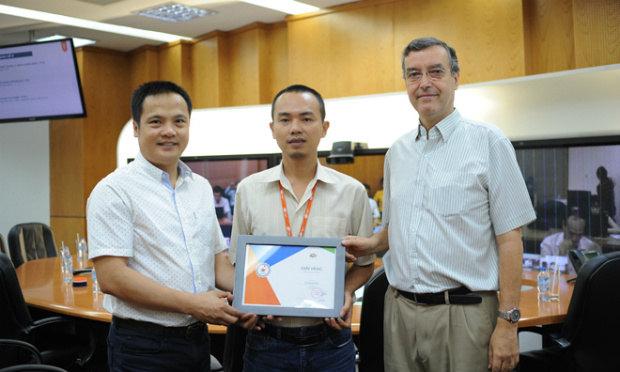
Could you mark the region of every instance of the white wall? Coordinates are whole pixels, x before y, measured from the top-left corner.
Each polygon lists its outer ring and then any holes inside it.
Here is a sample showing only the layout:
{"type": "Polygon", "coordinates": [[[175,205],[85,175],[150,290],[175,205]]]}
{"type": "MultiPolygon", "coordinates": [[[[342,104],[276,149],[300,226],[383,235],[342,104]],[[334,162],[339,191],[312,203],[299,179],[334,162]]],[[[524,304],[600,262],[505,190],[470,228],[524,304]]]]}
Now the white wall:
{"type": "Polygon", "coordinates": [[[9,123],[0,124],[0,233],[4,236],[6,244],[8,232],[13,225],[24,222],[42,222],[49,225],[50,220],[49,125],[49,121],[39,121],[35,122],[9,123]]]}
{"type": "MultiPolygon", "coordinates": [[[[501,128],[511,140],[559,138],[620,134],[620,64],[538,75],[461,86],[456,93],[455,105],[466,117],[494,124],[501,128]]],[[[418,116],[411,106],[404,92],[332,99],[326,100],[327,119],[331,124],[328,133],[319,146],[319,150],[330,150],[333,142],[347,140],[367,143],[370,148],[387,148],[400,136],[416,127],[418,116]]],[[[190,134],[190,142],[184,156],[266,153],[275,153],[279,150],[269,131],[270,105],[255,106],[202,109],[193,110],[190,134]]],[[[131,123],[129,121],[119,137],[117,161],[119,165],[126,164],[127,158],[133,158],[138,152],[137,142],[132,135],[131,123]]]]}

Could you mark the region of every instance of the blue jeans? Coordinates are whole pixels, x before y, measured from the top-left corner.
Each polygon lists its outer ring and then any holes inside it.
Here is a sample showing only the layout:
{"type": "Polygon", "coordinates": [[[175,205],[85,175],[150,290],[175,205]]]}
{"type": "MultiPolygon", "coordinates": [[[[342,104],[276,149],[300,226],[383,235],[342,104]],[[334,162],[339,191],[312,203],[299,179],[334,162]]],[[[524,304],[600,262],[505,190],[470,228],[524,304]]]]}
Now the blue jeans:
{"type": "Polygon", "coordinates": [[[325,340],[315,345],[309,346],[301,346],[274,338],[262,332],[250,331],[246,340],[246,349],[244,357],[244,372],[286,371],[305,372],[315,371],[319,372],[355,372],[355,349],[350,328],[341,331],[331,330],[325,340]]]}
{"type": "Polygon", "coordinates": [[[108,339],[108,363],[110,371],[160,371],[164,372],[175,371],[183,372],[188,371],[210,371],[210,340],[207,329],[199,334],[193,334],[189,337],[165,335],[131,329],[119,328],[112,324],[110,328],[108,339]]]}

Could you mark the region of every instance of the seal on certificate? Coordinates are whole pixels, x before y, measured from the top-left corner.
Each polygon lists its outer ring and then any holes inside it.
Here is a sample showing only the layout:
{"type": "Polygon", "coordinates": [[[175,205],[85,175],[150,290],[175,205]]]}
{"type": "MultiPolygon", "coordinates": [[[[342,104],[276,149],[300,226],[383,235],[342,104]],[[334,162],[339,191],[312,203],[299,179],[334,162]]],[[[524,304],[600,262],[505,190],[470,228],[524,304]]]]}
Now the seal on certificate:
{"type": "Polygon", "coordinates": [[[270,269],[270,265],[267,263],[261,263],[257,265],[256,269],[256,273],[258,277],[263,278],[268,276],[271,270],[270,269]]]}

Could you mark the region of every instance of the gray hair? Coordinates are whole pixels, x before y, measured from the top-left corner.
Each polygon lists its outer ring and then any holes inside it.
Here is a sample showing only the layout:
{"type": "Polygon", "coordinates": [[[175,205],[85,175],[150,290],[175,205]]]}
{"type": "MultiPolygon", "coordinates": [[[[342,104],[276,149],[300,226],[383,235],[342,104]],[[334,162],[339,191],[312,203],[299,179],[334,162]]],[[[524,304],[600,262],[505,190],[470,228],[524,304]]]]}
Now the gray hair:
{"type": "Polygon", "coordinates": [[[405,59],[411,52],[418,51],[434,46],[440,46],[444,48],[447,52],[449,56],[450,60],[450,69],[452,74],[457,74],[460,70],[457,56],[455,50],[445,42],[436,38],[432,37],[426,37],[422,38],[418,38],[413,40],[407,45],[403,51],[401,58],[401,64],[403,73],[403,77],[405,77],[405,59]]]}

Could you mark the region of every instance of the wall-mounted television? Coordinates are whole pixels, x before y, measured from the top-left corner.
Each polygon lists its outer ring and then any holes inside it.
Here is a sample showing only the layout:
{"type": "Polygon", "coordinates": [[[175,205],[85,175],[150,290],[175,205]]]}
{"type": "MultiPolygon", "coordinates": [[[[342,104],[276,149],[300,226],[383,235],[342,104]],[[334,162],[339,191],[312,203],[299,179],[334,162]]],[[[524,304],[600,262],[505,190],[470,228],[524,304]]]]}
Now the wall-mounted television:
{"type": "Polygon", "coordinates": [[[620,238],[615,227],[620,220],[620,136],[574,138],[513,142],[517,159],[537,215],[537,220],[525,227],[523,233],[525,249],[527,253],[539,253],[542,240],[553,234],[563,233],[566,220],[571,214],[586,221],[583,236],[598,245],[603,252],[620,250],[620,238]]]}
{"type": "Polygon", "coordinates": [[[0,46],[0,123],[82,117],[86,115],[80,79],[73,44],[71,38],[53,41],[4,46],[0,46]]]}

